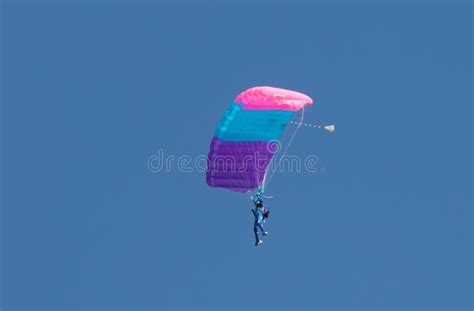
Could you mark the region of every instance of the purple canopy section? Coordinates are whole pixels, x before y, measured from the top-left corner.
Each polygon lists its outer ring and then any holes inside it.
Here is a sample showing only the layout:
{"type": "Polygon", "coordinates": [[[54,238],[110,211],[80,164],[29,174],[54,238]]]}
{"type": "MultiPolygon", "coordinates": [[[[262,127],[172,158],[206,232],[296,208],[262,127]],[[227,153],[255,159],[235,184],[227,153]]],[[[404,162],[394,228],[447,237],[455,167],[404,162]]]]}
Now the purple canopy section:
{"type": "Polygon", "coordinates": [[[206,181],[209,186],[226,188],[234,191],[245,192],[258,188],[262,183],[265,174],[265,170],[271,161],[274,151],[278,148],[275,142],[257,141],[244,142],[230,141],[223,141],[216,137],[211,140],[210,150],[208,157],[208,168],[206,174],[206,181]]]}

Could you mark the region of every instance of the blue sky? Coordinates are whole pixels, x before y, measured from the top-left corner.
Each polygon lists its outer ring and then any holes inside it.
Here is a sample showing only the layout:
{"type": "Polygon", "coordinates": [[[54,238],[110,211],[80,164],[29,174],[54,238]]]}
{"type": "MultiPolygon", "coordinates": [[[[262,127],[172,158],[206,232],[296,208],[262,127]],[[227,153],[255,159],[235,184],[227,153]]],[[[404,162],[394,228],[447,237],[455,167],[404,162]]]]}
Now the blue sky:
{"type": "Polygon", "coordinates": [[[2,310],[470,310],[472,305],[472,8],[471,2],[363,3],[219,3],[205,2],[198,4],[145,1],[31,2],[2,2],[2,250],[2,310]],[[217,122],[237,93],[256,85],[268,85],[298,90],[312,96],[316,103],[306,111],[306,121],[318,124],[336,123],[337,131],[332,135],[313,129],[302,128],[288,152],[297,156],[318,155],[318,173],[276,174],[270,186],[272,215],[268,227],[271,234],[260,248],[253,247],[251,204],[246,197],[222,189],[208,188],[203,173],[150,172],[146,161],[161,149],[167,155],[205,156],[217,122]]]}

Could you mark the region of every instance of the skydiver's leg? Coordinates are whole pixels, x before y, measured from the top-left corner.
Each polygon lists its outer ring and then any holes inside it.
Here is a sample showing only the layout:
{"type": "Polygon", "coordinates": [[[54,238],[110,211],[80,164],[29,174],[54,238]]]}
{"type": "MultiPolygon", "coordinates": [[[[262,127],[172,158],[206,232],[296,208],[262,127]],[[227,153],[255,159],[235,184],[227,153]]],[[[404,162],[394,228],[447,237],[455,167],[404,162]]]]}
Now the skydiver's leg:
{"type": "Polygon", "coordinates": [[[256,221],[254,224],[254,232],[256,243],[257,244],[259,243],[260,239],[259,240],[258,228],[258,224],[256,221]]]}
{"type": "Polygon", "coordinates": [[[257,224],[263,235],[266,235],[267,233],[263,225],[264,221],[264,219],[262,215],[259,215],[258,219],[257,220],[257,224]]]}

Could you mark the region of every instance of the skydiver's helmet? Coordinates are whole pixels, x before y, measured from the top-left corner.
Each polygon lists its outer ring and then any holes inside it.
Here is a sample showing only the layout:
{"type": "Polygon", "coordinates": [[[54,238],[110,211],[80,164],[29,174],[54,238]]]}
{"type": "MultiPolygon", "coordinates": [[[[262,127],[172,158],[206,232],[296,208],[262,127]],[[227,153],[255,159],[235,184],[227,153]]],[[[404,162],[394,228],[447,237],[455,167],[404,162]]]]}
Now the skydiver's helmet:
{"type": "Polygon", "coordinates": [[[257,200],[255,203],[255,206],[258,208],[263,206],[263,202],[261,200],[257,200]]]}

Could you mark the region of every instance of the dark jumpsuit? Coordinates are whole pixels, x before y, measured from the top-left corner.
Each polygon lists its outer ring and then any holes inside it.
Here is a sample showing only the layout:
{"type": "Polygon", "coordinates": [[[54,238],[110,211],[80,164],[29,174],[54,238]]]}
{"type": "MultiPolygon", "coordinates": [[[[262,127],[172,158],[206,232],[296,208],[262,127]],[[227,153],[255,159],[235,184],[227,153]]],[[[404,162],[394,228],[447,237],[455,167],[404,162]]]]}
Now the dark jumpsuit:
{"type": "Polygon", "coordinates": [[[264,215],[263,217],[264,212],[264,208],[263,206],[261,207],[255,207],[252,211],[255,217],[254,227],[254,231],[256,242],[257,244],[259,241],[259,235],[258,230],[259,228],[263,235],[266,231],[263,225],[264,223],[264,215]]]}

